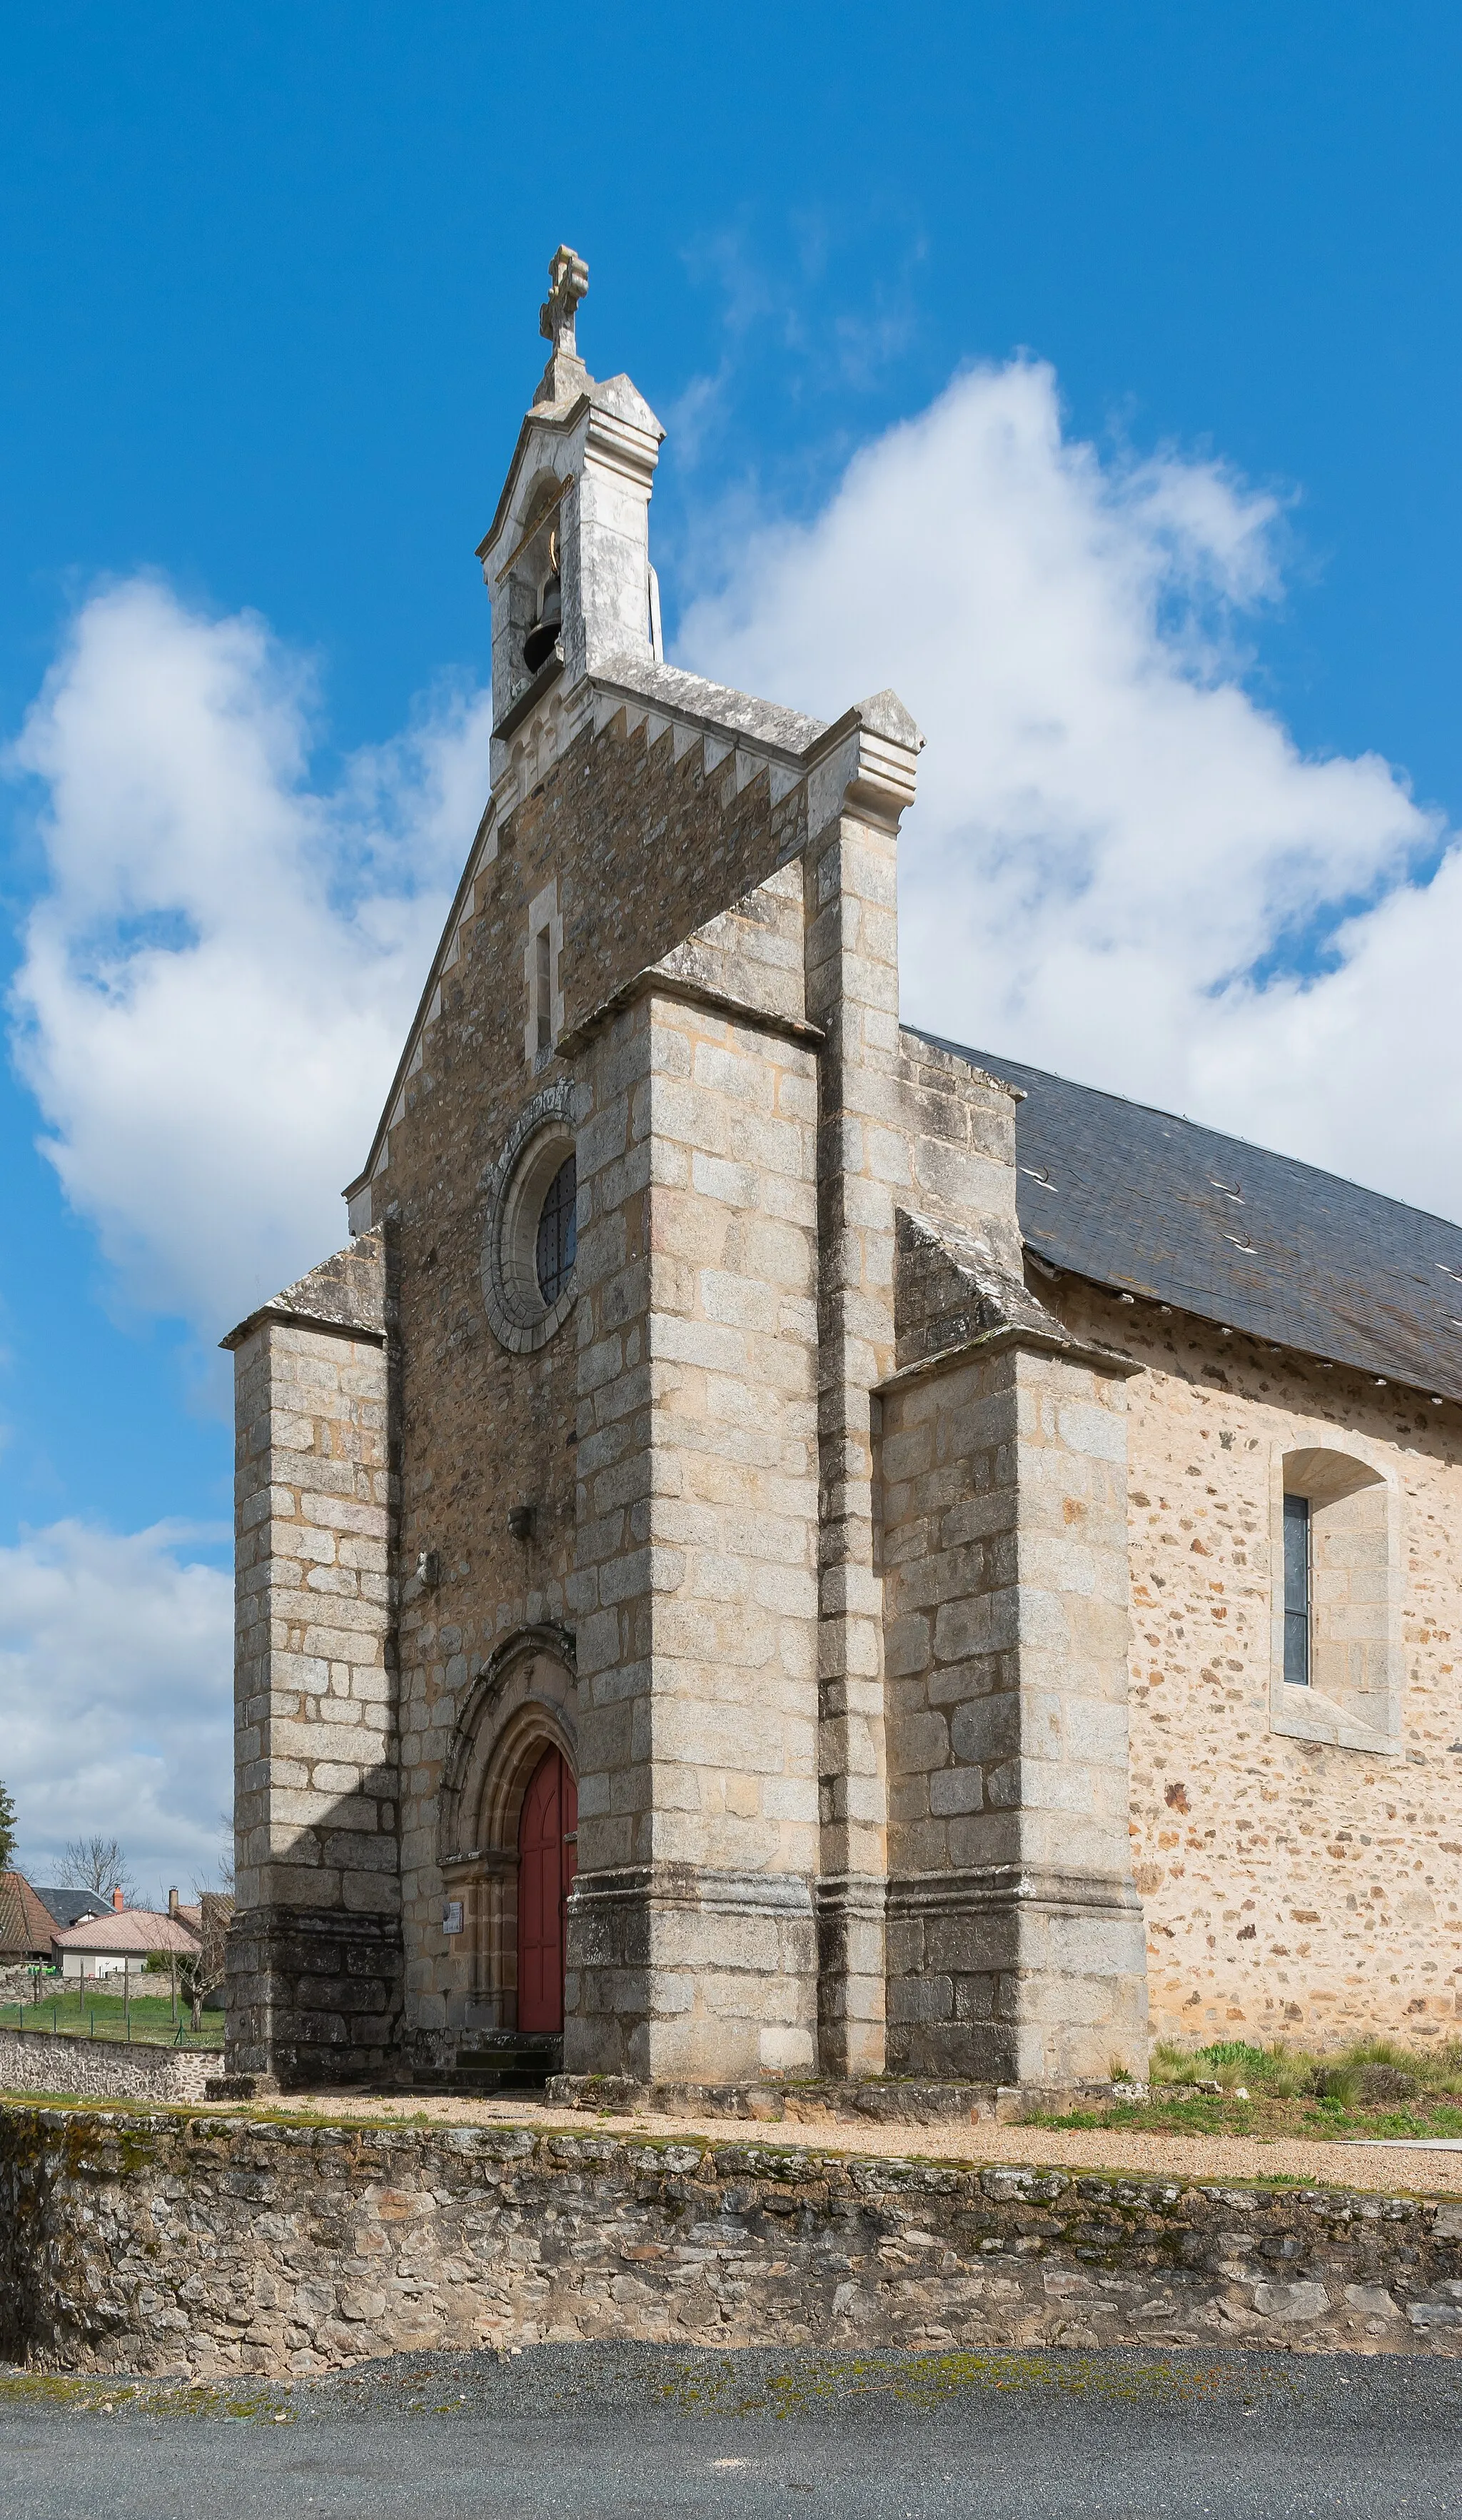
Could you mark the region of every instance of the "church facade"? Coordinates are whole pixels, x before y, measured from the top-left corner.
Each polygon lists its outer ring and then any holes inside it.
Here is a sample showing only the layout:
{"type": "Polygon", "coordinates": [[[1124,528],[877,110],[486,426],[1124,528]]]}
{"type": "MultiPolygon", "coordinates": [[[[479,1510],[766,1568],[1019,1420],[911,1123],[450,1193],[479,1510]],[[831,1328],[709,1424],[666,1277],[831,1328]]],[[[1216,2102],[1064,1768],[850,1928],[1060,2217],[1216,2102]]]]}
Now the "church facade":
{"type": "Polygon", "coordinates": [[[889,691],[825,725],[666,665],[646,520],[662,430],[628,378],[592,379],[575,342],[585,266],[560,248],[542,323],[553,347],[480,554],[493,609],[493,784],[373,1148],[349,1196],[349,1245],[232,1331],[238,1409],[236,1920],[230,1944],[230,2065],[291,2084],[423,2071],[527,2045],[570,2072],[692,2081],[885,2073],[1046,2084],[1143,2068],[1150,2037],[1447,2035],[1462,1986],[1462,1231],[1260,1151],[901,1023],[896,855],[923,739],[889,691]]]}

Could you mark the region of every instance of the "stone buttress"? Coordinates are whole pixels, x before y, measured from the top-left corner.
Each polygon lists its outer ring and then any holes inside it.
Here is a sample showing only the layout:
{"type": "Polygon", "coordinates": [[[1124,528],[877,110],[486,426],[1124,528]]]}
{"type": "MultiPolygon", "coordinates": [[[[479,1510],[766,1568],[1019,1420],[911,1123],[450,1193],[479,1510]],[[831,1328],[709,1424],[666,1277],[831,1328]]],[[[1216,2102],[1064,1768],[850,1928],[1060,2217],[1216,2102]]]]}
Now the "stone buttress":
{"type": "Polygon", "coordinates": [[[399,2039],[402,1966],[397,1815],[399,1791],[389,1576],[392,1513],[384,1235],[376,1232],[313,1272],[231,1332],[236,1387],[236,1916],[228,1944],[228,2060],[231,2071],[276,2076],[285,2084],[385,2071],[399,2039]]]}
{"type": "Polygon", "coordinates": [[[899,1364],[878,1394],[880,1518],[890,1771],[888,1981],[890,2071],[1045,2085],[1145,2071],[1147,2054],[1145,1928],[1129,1845],[1129,1562],[1126,1392],[1135,1368],[1123,1353],[1075,1336],[1027,1290],[1014,1206],[1013,1094],[997,1080],[908,1035],[912,1203],[899,1212],[895,1283],[899,1364]]]}

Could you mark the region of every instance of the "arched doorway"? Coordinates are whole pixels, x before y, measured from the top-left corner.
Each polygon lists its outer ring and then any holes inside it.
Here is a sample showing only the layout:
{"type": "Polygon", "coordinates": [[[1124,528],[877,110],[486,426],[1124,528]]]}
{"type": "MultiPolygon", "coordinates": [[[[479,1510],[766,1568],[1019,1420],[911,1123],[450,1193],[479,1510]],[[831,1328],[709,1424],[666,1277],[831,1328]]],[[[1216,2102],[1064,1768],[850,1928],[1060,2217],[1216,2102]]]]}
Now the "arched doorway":
{"type": "Polygon", "coordinates": [[[517,2026],[520,2031],[557,2034],[563,2027],[566,1900],[576,1869],[577,1795],[575,1780],[559,1749],[551,1746],[535,1768],[523,1798],[518,1830],[517,1959],[517,2026]]]}
{"type": "Polygon", "coordinates": [[[447,1946],[455,1983],[447,1987],[448,2028],[511,2032],[550,2025],[541,2035],[556,2036],[563,2020],[565,1894],[576,1870],[576,1686],[572,1636],[561,1628],[540,1625],[505,1636],[463,1705],[443,1779],[439,1812],[439,1849],[444,1906],[458,1920],[447,1946]],[[521,1885],[533,1910],[531,1921],[522,1913],[521,1885]],[[527,2012],[518,1999],[531,1986],[527,2012]],[[558,1810],[548,1809],[556,1785],[558,1810]]]}

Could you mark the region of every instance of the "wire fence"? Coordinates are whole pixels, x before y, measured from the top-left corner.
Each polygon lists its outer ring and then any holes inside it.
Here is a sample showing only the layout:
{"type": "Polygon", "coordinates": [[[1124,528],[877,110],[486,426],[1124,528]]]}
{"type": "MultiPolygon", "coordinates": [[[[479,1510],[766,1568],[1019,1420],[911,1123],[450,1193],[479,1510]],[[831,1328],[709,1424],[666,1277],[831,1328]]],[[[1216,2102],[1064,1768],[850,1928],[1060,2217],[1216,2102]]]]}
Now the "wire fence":
{"type": "Polygon", "coordinates": [[[223,2014],[204,2015],[200,2028],[195,2031],[187,2018],[158,2017],[152,2007],[156,1999],[140,1999],[149,2010],[139,2013],[139,2004],[113,1999],[98,2005],[58,1996],[43,1996],[28,2002],[19,2001],[0,2006],[0,2030],[18,2031],[26,2036],[68,2036],[114,2044],[144,2045],[217,2052],[224,2045],[223,2014]]]}

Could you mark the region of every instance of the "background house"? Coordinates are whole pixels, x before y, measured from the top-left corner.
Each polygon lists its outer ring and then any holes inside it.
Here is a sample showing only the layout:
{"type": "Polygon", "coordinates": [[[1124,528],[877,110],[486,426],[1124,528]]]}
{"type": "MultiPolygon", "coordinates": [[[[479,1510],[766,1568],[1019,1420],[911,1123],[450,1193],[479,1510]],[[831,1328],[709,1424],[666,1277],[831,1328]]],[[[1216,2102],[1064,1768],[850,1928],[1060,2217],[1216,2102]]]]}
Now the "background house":
{"type": "Polygon", "coordinates": [[[173,1955],[180,1963],[200,1955],[200,1935],[178,1914],[139,1909],[122,1909],[87,1918],[73,1927],[52,1930],[51,1948],[63,1976],[69,1979],[120,1974],[142,1974],[152,1954],[173,1955]]]}
{"type": "Polygon", "coordinates": [[[56,1926],[66,1929],[93,1916],[109,1914],[114,1911],[115,1902],[92,1890],[62,1886],[34,1885],[34,1895],[46,1909],[56,1926]]]}
{"type": "Polygon", "coordinates": [[[38,1960],[50,1965],[52,1937],[56,1929],[56,1918],[40,1895],[18,1870],[0,1871],[0,1968],[38,1960]]]}

